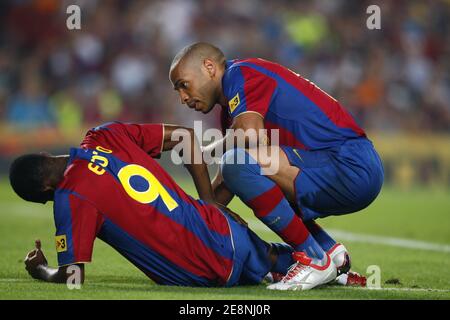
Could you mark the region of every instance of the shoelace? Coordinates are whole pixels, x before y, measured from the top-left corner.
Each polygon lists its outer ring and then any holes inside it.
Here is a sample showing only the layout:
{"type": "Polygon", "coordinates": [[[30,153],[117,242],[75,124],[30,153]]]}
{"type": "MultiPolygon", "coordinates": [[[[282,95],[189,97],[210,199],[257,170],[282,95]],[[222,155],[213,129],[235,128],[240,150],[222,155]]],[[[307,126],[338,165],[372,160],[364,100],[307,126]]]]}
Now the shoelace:
{"type": "Polygon", "coordinates": [[[288,273],[286,275],[282,280],[284,282],[285,282],[291,279],[300,271],[304,269],[305,269],[306,266],[298,262],[296,263],[288,269],[288,273]]]}

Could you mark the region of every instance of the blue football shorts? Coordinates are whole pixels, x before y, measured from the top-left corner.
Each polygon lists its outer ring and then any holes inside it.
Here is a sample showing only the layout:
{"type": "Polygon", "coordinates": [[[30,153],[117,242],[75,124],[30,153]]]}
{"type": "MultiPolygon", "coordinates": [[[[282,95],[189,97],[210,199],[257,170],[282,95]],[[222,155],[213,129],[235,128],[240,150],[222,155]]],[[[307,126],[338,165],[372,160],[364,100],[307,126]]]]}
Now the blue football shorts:
{"type": "Polygon", "coordinates": [[[350,139],[337,147],[323,150],[309,151],[285,146],[281,146],[289,160],[290,164],[301,169],[294,182],[296,203],[300,209],[303,221],[334,215],[341,215],[360,211],[374,201],[381,189],[384,177],[384,172],[381,160],[371,141],[365,138],[350,139]]]}

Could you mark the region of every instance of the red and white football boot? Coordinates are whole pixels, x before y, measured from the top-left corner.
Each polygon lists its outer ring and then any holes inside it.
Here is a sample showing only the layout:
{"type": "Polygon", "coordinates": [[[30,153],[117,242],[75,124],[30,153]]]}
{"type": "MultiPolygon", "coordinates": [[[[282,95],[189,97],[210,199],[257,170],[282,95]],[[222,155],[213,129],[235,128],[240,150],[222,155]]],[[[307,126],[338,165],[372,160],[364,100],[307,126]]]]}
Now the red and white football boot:
{"type": "Polygon", "coordinates": [[[294,252],[293,257],[296,262],[291,266],[286,275],[279,282],[271,284],[266,288],[273,290],[308,290],[313,288],[330,282],[336,279],[337,273],[336,266],[328,254],[326,254],[326,261],[325,265],[321,266],[313,263],[313,259],[309,258],[304,252],[294,252]]]}

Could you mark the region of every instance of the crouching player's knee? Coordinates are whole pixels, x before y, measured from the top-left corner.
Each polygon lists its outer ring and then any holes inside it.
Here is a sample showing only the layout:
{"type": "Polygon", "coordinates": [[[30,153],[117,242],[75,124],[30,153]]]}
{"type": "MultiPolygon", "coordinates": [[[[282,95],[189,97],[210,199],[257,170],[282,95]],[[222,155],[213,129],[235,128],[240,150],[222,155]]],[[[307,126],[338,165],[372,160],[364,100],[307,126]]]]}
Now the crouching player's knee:
{"type": "Polygon", "coordinates": [[[245,149],[239,148],[228,150],[224,155],[223,155],[220,168],[221,174],[225,183],[230,190],[236,193],[239,189],[248,187],[248,184],[245,179],[259,173],[259,167],[254,159],[247,153],[245,149]]]}

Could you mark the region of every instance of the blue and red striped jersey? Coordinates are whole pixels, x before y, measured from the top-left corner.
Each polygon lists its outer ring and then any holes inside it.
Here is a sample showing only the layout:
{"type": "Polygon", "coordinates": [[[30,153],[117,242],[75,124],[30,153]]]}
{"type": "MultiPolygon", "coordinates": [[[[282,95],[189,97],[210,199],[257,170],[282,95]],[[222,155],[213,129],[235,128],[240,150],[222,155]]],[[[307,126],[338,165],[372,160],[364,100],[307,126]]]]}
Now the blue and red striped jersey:
{"type": "Polygon", "coordinates": [[[161,154],[164,127],[160,124],[132,124],[112,123],[89,130],[79,148],[71,148],[69,162],[64,174],[64,178],[55,193],[54,206],[58,260],[60,266],[91,261],[94,241],[96,236],[113,247],[157,283],[173,285],[202,286],[225,285],[231,275],[234,251],[228,221],[221,211],[187,195],[152,157],[157,157],[161,154]]]}
{"type": "Polygon", "coordinates": [[[258,58],[249,59],[227,61],[225,73],[222,80],[223,91],[229,102],[228,109],[222,109],[221,123],[223,131],[230,126],[234,118],[246,112],[255,112],[263,117],[265,127],[269,132],[274,129],[279,129],[280,144],[308,150],[324,149],[339,145],[349,139],[366,136],[364,132],[357,124],[351,115],[342,106],[339,102],[323,91],[313,83],[281,65],[258,58]]]}

